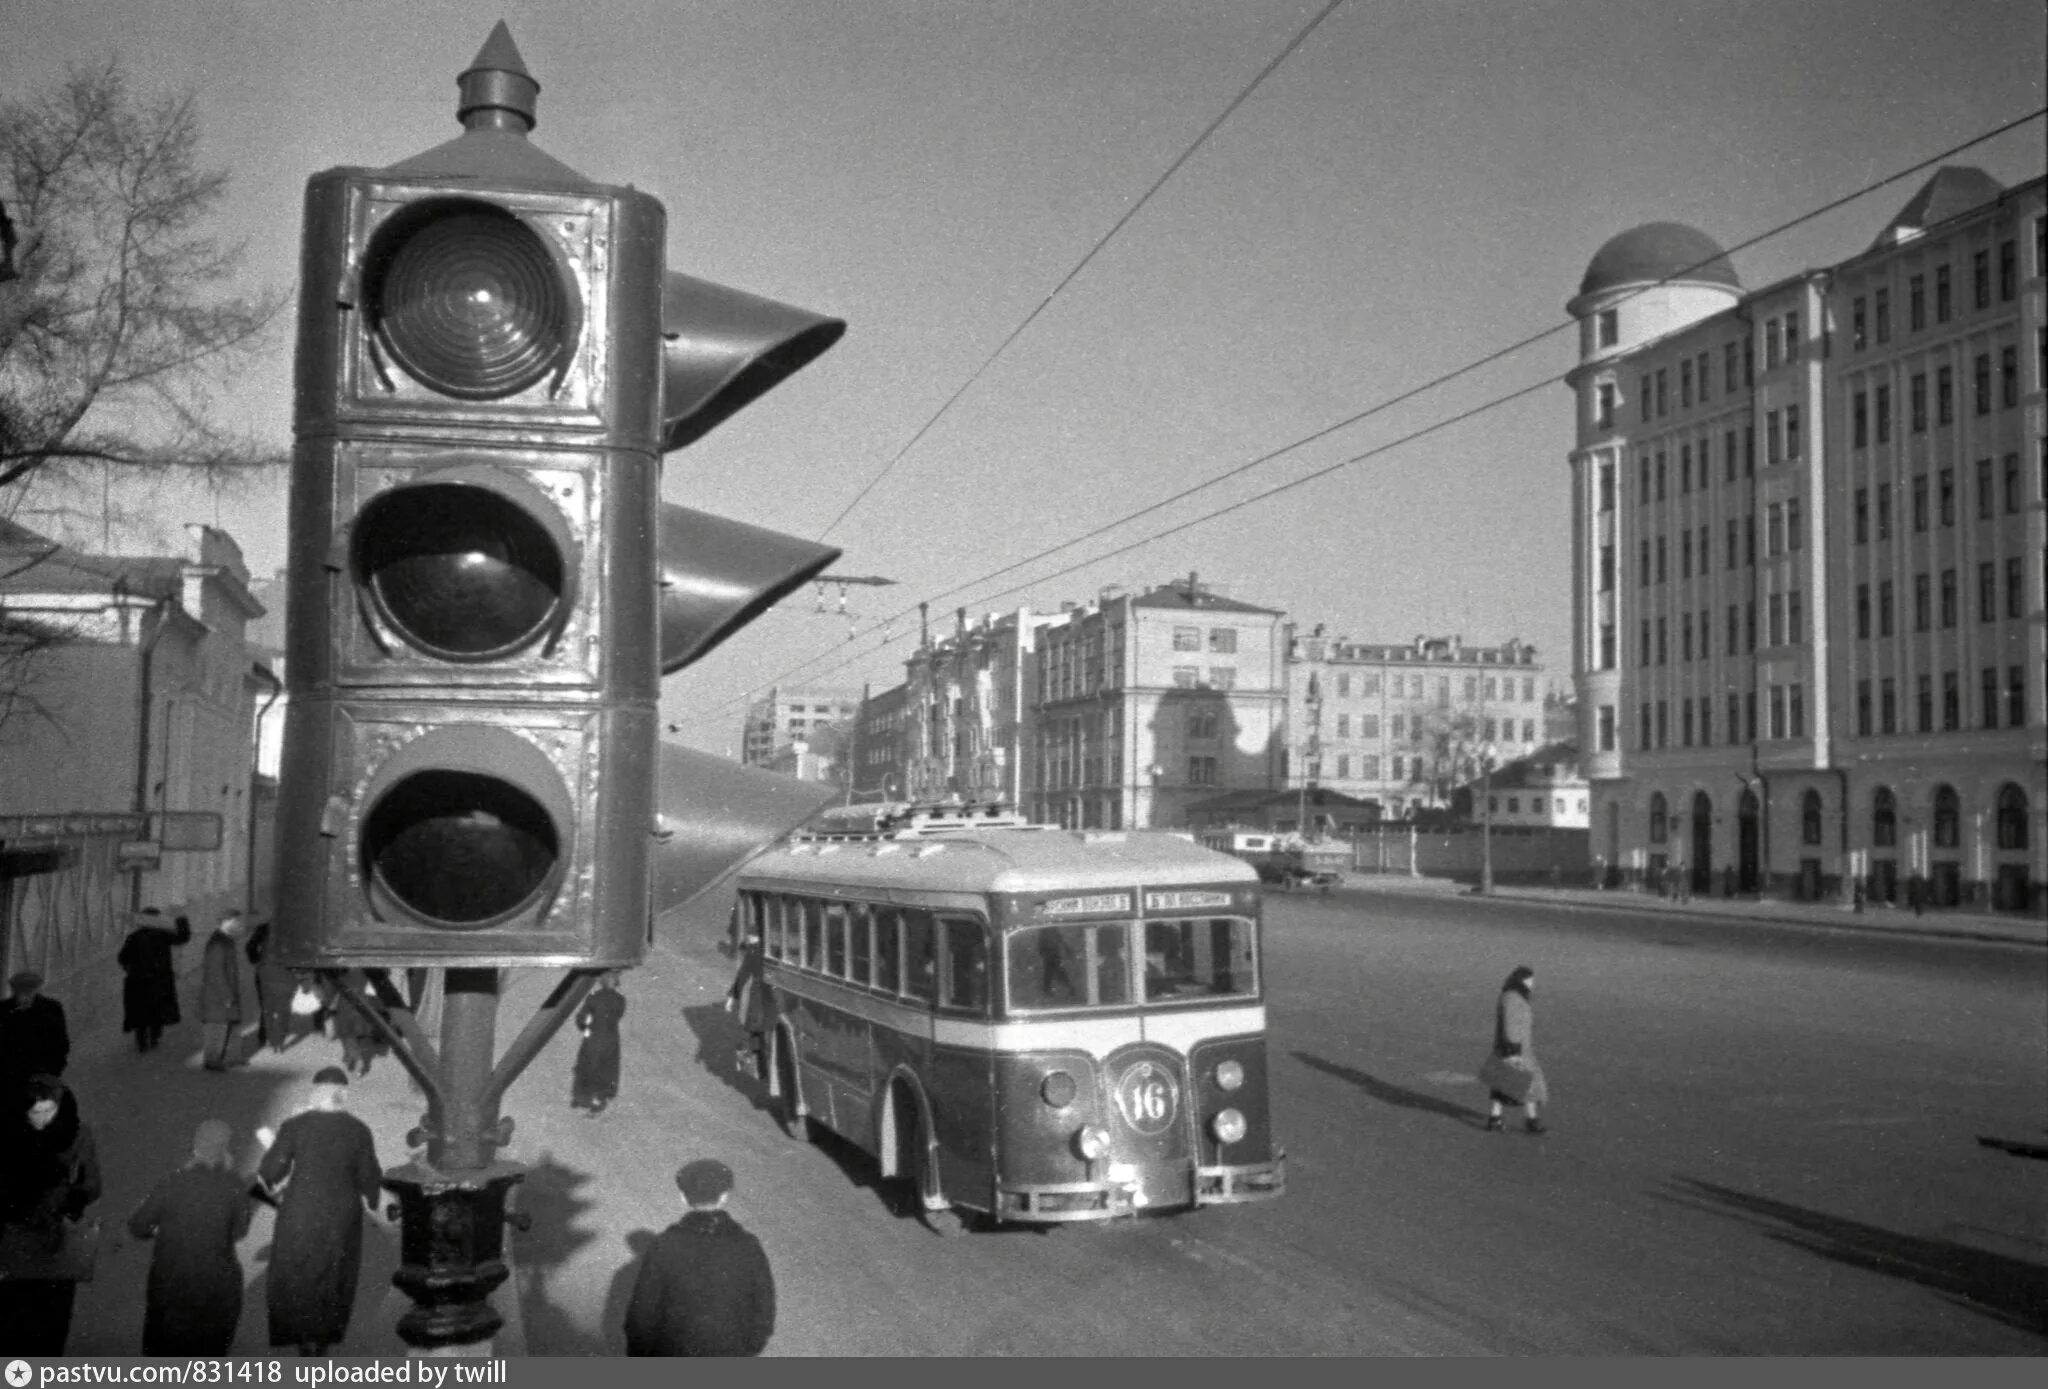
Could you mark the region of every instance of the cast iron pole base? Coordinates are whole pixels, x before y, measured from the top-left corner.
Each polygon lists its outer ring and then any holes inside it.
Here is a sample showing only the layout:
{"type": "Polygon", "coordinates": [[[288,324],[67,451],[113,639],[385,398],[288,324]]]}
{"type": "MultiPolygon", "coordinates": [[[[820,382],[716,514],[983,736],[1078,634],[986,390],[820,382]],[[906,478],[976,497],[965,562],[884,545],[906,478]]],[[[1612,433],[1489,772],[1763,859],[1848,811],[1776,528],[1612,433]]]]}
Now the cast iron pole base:
{"type": "Polygon", "coordinates": [[[389,1171],[383,1185],[397,1196],[401,1233],[401,1265],[391,1280],[416,1303],[397,1321],[398,1336],[417,1351],[429,1351],[486,1342],[500,1330],[504,1321],[489,1301],[489,1294],[506,1281],[510,1271],[503,1258],[507,1195],[526,1173],[520,1165],[500,1161],[479,1169],[445,1173],[417,1161],[389,1171]]]}

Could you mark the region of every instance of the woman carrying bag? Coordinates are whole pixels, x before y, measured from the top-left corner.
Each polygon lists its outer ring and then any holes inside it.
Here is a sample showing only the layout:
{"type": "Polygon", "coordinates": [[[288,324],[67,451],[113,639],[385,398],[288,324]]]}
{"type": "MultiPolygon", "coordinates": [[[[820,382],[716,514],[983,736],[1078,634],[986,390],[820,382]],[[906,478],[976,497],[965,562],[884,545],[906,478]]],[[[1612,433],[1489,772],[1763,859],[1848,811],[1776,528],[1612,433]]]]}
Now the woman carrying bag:
{"type": "Polygon", "coordinates": [[[85,1209],[99,1199],[103,1185],[92,1131],[80,1121],[75,1095],[57,1078],[41,1075],[31,1078],[0,1117],[0,1354],[55,1356],[65,1353],[77,1283],[92,1278],[97,1248],[97,1222],[85,1220],[85,1209]]]}
{"type": "Polygon", "coordinates": [[[1491,1052],[1477,1078],[1490,1089],[1491,1112],[1485,1126],[1488,1131],[1501,1131],[1505,1106],[1521,1105],[1526,1113],[1526,1132],[1539,1135],[1547,1131],[1538,1111],[1549,1099],[1545,1077],[1533,1049],[1533,1009],[1531,1000],[1534,972],[1528,966],[1519,967],[1506,979],[1497,1003],[1495,1038],[1491,1052]]]}

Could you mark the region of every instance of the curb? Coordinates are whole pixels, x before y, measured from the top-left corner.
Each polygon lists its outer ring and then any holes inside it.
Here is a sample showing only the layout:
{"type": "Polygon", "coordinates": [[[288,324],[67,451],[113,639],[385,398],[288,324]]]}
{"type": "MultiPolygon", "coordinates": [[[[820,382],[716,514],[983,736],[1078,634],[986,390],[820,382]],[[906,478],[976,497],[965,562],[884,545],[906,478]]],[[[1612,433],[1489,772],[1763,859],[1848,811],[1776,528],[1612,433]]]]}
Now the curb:
{"type": "MultiPolygon", "coordinates": [[[[1791,914],[1761,906],[1756,910],[1705,911],[1632,893],[1588,894],[1566,898],[1549,896],[1541,891],[1497,887],[1489,897],[1494,901],[1523,903],[1560,910],[1582,908],[1604,911],[1631,911],[1646,915],[1682,917],[1689,920],[1804,927],[1935,941],[1954,940],[2048,950],[2048,931],[2030,935],[1966,925],[1924,924],[1927,918],[1913,918],[1914,924],[1859,920],[1849,910],[1841,910],[1842,920],[1817,915],[1791,914]]],[[[1450,892],[1469,898],[1481,895],[1457,880],[1443,880],[1445,888],[1408,887],[1391,883],[1365,890],[1432,897],[1450,892]]]]}
{"type": "Polygon", "coordinates": [[[1682,905],[1640,909],[1623,902],[1603,902],[1583,900],[1548,900],[1539,896],[1512,893],[1504,895],[1496,890],[1494,898],[1562,909],[1578,907],[1610,911],[1636,910],[1700,921],[1719,921],[1740,924],[1752,923],[1846,931],[1878,936],[1901,936],[1925,940],[1959,940],[2048,950],[2048,939],[2037,940],[2020,936],[1962,927],[1938,927],[1842,920],[1768,912],[1720,912],[1689,909],[1682,905]]]}

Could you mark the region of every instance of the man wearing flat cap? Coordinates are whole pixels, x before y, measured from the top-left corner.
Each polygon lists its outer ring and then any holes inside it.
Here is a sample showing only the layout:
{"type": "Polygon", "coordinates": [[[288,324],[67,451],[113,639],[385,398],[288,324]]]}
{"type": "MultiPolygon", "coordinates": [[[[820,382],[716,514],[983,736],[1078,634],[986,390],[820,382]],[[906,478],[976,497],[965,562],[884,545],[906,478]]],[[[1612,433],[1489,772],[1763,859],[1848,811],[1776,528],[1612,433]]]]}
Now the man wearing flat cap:
{"type": "Polygon", "coordinates": [[[70,1047],[66,1018],[61,1003],[40,994],[43,978],[31,969],[15,973],[9,980],[10,997],[0,1004],[0,1068],[4,1068],[4,1081],[9,1095],[32,1075],[61,1076],[67,1064],[70,1047]]]}
{"type": "Polygon", "coordinates": [[[688,1209],[683,1217],[658,1235],[638,1275],[624,1325],[627,1353],[633,1356],[750,1356],[759,1354],[773,1334],[776,1292],[767,1257],[758,1239],[739,1225],[724,1208],[735,1183],[731,1169],[715,1159],[699,1159],[680,1168],[675,1180],[688,1209]]]}

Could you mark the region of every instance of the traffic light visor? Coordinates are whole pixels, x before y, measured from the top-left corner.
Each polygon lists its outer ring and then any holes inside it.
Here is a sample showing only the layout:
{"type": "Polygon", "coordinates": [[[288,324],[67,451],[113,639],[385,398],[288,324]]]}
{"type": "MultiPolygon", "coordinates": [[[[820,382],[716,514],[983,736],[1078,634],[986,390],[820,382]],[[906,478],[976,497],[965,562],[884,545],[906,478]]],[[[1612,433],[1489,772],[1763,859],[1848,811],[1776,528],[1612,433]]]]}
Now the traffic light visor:
{"type": "Polygon", "coordinates": [[[453,470],[440,477],[386,491],[365,504],[354,525],[351,562],[355,582],[404,641],[436,657],[459,662],[488,661],[516,652],[558,629],[566,608],[571,559],[568,538],[553,507],[536,490],[513,478],[496,479],[493,487],[453,470]]]}
{"type": "Polygon", "coordinates": [[[491,204],[465,199],[432,199],[395,214],[372,238],[366,259],[365,291],[369,325],[375,342],[399,368],[429,388],[460,400],[487,401],[514,395],[566,369],[580,332],[580,299],[549,243],[512,213],[491,204]]]}
{"type": "Polygon", "coordinates": [[[701,657],[840,557],[838,549],[672,504],[663,504],[659,513],[660,617],[660,668],[665,675],[675,673],[701,657]]]}

